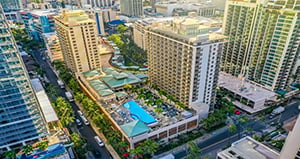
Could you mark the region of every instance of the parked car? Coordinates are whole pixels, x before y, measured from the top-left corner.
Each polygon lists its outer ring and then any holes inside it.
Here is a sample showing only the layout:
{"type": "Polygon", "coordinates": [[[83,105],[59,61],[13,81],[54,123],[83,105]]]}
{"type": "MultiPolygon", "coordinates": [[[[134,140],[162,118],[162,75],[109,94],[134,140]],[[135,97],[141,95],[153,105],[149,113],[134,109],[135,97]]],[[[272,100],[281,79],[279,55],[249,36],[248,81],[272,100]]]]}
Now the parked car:
{"type": "Polygon", "coordinates": [[[236,115],[240,115],[242,113],[237,109],[234,110],[234,111],[236,115]]]}
{"type": "Polygon", "coordinates": [[[102,141],[99,136],[95,136],[94,138],[99,146],[102,147],[104,146],[104,143],[102,141]]]}
{"type": "Polygon", "coordinates": [[[81,126],[82,124],[80,120],[79,119],[75,119],[76,122],[78,126],[81,126]]]}

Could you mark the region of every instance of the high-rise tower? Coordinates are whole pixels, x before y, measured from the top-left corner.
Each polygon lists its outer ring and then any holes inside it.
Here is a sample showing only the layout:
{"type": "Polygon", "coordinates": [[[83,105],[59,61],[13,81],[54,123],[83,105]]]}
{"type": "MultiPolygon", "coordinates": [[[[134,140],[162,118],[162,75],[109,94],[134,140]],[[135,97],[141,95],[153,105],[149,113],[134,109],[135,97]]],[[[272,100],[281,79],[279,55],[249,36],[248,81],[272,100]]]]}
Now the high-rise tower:
{"type": "Polygon", "coordinates": [[[46,123],[40,109],[40,107],[30,83],[29,78],[11,32],[6,21],[1,5],[0,6],[0,150],[5,151],[9,149],[16,148],[26,144],[29,144],[33,141],[37,141],[47,135],[46,123]]]}
{"type": "Polygon", "coordinates": [[[271,90],[283,89],[288,84],[288,80],[292,75],[300,48],[299,46],[300,42],[300,1],[294,0],[279,0],[275,1],[267,0],[228,0],[226,4],[225,13],[225,17],[223,25],[223,29],[224,35],[228,36],[229,41],[224,49],[222,60],[221,70],[236,76],[241,74],[251,80],[263,85],[271,90]]]}
{"type": "Polygon", "coordinates": [[[176,18],[170,21],[161,21],[144,27],[145,31],[145,46],[148,55],[149,75],[150,83],[158,87],[172,96],[178,101],[182,102],[187,106],[197,105],[204,103],[212,106],[215,102],[216,89],[218,78],[221,53],[223,50],[223,46],[225,41],[225,37],[215,32],[219,28],[213,20],[206,18],[200,19],[188,17],[186,18],[176,18]]]}
{"type": "Polygon", "coordinates": [[[143,1],[141,0],[121,0],[120,2],[120,6],[121,14],[122,14],[133,17],[138,17],[143,15],[143,1]]]}
{"type": "Polygon", "coordinates": [[[85,72],[96,68],[100,68],[100,56],[98,48],[97,33],[96,24],[95,20],[90,19],[88,15],[82,10],[76,10],[72,11],[64,10],[61,14],[55,17],[55,22],[57,34],[61,45],[61,49],[64,57],[64,59],[67,65],[74,73],[85,72]]]}

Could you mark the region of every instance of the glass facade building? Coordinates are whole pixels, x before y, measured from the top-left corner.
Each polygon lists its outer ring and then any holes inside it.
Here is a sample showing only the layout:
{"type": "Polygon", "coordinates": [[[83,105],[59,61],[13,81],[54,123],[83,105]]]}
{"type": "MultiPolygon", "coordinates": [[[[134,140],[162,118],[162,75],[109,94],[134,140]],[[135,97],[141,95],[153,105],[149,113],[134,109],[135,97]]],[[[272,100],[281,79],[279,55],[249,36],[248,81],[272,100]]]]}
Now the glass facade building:
{"type": "Polygon", "coordinates": [[[11,32],[6,21],[1,5],[0,6],[0,149],[0,153],[9,149],[13,149],[40,139],[47,136],[48,132],[46,127],[46,123],[42,114],[37,100],[30,83],[28,75],[18,50],[11,32]]]}

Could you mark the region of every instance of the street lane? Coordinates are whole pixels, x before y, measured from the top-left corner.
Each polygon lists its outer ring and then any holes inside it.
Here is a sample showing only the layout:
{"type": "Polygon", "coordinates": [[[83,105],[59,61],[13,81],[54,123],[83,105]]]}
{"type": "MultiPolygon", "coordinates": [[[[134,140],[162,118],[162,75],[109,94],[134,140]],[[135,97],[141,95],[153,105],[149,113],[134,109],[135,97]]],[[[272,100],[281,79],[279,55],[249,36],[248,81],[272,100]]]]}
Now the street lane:
{"type": "MultiPolygon", "coordinates": [[[[67,100],[65,93],[66,90],[60,88],[57,82],[58,79],[56,75],[51,68],[47,62],[43,60],[43,56],[37,50],[33,50],[33,54],[36,61],[41,67],[45,72],[47,77],[50,82],[51,83],[57,87],[59,91],[59,95],[63,97],[67,100]]],[[[94,136],[96,136],[96,134],[93,129],[89,126],[84,125],[82,121],[81,121],[83,125],[79,130],[80,134],[87,140],[87,143],[91,148],[96,149],[101,153],[101,158],[105,159],[109,159],[112,158],[109,153],[107,149],[104,147],[99,147],[95,140],[94,141],[94,136]]],[[[75,102],[72,102],[70,103],[75,113],[76,117],[77,118],[81,120],[77,112],[79,109],[75,102]]]]}
{"type": "MultiPolygon", "coordinates": [[[[203,155],[209,154],[211,152],[215,152],[223,148],[240,139],[240,138],[246,132],[242,131],[239,136],[238,132],[233,133],[229,133],[228,129],[225,131],[217,134],[197,144],[198,146],[201,150],[203,155]],[[231,136],[230,138],[228,137],[231,136]]],[[[245,124],[241,126],[245,128],[247,127],[250,128],[254,131],[260,132],[267,127],[271,125],[269,124],[274,121],[278,121],[283,122],[292,118],[293,118],[299,114],[299,112],[298,107],[299,103],[294,103],[287,106],[285,111],[280,115],[275,116],[273,119],[268,119],[268,116],[266,116],[266,121],[254,120],[250,120],[248,124],[245,124]]],[[[187,151],[188,150],[184,149],[182,150],[174,153],[174,156],[178,159],[185,157],[187,155],[187,151]]]]}

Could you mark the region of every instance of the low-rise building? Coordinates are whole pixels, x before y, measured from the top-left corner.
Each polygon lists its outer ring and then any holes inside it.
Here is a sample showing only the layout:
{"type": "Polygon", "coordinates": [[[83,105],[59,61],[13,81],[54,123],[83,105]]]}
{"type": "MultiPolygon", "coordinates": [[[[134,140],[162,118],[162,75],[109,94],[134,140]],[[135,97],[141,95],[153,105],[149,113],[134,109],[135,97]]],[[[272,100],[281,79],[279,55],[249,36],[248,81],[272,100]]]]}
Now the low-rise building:
{"type": "Polygon", "coordinates": [[[44,38],[44,41],[46,45],[47,50],[47,54],[51,62],[56,61],[54,60],[64,61],[63,55],[62,52],[60,45],[59,40],[56,34],[56,32],[53,32],[49,33],[45,33],[43,34],[44,38]]]}
{"type": "Polygon", "coordinates": [[[251,113],[255,113],[265,109],[268,108],[268,104],[276,101],[276,93],[273,92],[254,82],[249,81],[244,79],[245,78],[238,78],[230,75],[223,72],[221,72],[219,76],[219,86],[227,90],[232,98],[233,102],[234,105],[247,112],[251,113]]]}
{"type": "Polygon", "coordinates": [[[160,139],[160,144],[166,143],[181,134],[184,134],[197,128],[201,117],[201,118],[206,116],[202,114],[200,115],[193,110],[189,111],[180,110],[173,105],[165,102],[163,104],[163,113],[158,113],[153,110],[155,106],[151,107],[147,106],[143,101],[137,98],[136,94],[132,93],[128,94],[122,90],[125,90],[125,85],[139,85],[147,76],[143,74],[133,74],[125,72],[118,72],[112,69],[104,69],[102,73],[99,69],[85,72],[80,76],[79,81],[82,88],[93,100],[97,102],[107,118],[113,123],[113,128],[119,131],[122,136],[122,139],[130,145],[130,148],[134,148],[139,145],[139,143],[143,142],[148,139],[157,140],[155,139],[160,139]]]}
{"type": "Polygon", "coordinates": [[[56,143],[58,144],[49,145],[47,149],[45,150],[34,150],[30,155],[22,154],[18,156],[17,155],[17,159],[71,159],[70,155],[69,155],[67,150],[62,143],[56,143]]]}
{"type": "Polygon", "coordinates": [[[231,147],[228,148],[222,151],[217,154],[217,159],[278,159],[279,157],[279,153],[274,150],[273,150],[259,142],[255,140],[248,136],[246,137],[241,139],[233,143],[232,143],[231,147]]]}

